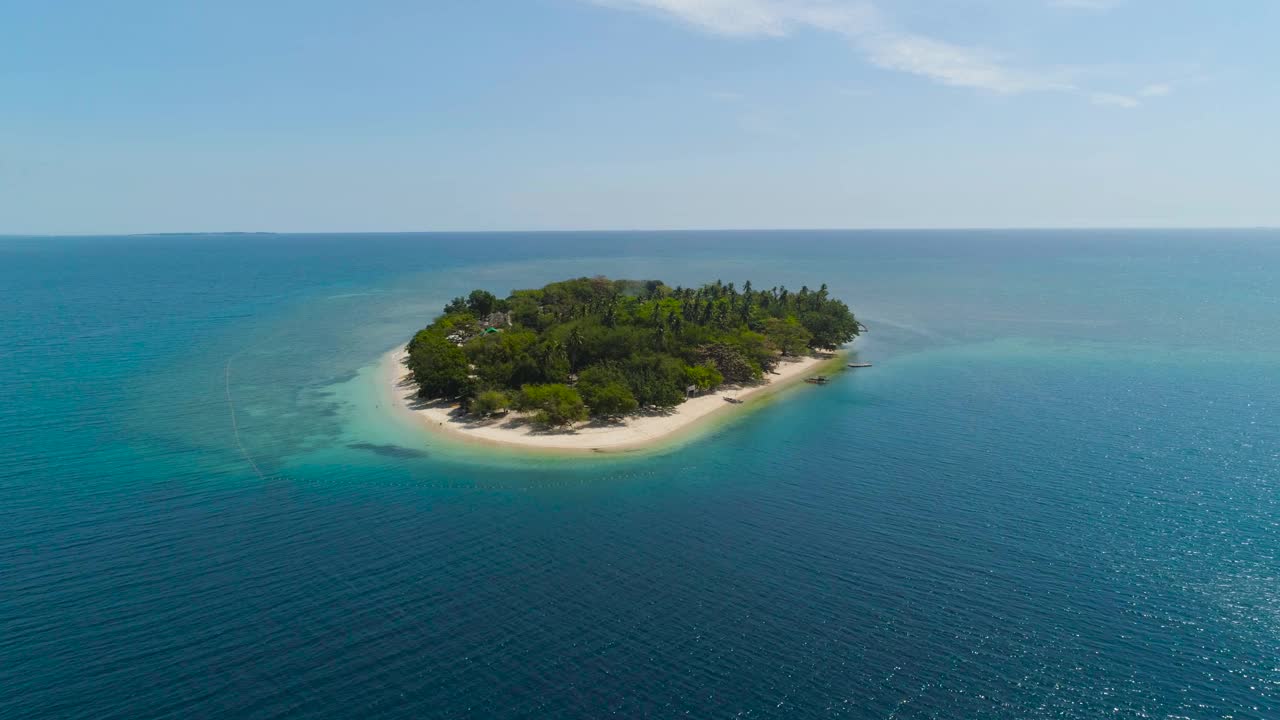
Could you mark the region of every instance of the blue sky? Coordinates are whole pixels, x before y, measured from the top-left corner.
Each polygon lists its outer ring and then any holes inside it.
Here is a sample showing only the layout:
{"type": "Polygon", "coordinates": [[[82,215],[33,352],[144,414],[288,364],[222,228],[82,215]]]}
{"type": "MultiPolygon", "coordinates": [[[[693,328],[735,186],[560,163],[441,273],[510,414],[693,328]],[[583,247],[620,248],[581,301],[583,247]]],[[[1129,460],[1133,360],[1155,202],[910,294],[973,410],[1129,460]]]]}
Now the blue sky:
{"type": "Polygon", "coordinates": [[[1280,226],[1280,3],[1264,0],[584,0],[153,1],[9,0],[0,3],[0,233],[86,233],[243,230],[358,231],[489,229],[1202,226],[1280,226]]]}

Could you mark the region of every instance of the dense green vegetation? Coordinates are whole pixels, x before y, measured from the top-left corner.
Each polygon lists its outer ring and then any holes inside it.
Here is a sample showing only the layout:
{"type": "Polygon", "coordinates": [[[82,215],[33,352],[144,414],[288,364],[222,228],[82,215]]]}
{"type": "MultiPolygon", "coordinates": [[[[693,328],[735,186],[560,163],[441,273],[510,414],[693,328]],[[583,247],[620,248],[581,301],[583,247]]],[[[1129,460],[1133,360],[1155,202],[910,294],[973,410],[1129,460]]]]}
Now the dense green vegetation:
{"type": "Polygon", "coordinates": [[[611,280],[599,276],[553,283],[536,290],[517,290],[504,299],[481,289],[449,302],[442,316],[415,335],[408,345],[409,365],[423,398],[458,399],[472,413],[491,415],[515,409],[532,413],[535,421],[550,425],[570,424],[588,417],[620,417],[644,408],[672,407],[684,401],[689,392],[706,392],[724,383],[755,383],[785,355],[799,355],[815,349],[831,349],[849,342],[864,329],[842,301],[829,297],[825,284],[819,290],[753,289],[749,281],[741,288],[719,282],[698,288],[672,288],[659,281],[611,280]]]}

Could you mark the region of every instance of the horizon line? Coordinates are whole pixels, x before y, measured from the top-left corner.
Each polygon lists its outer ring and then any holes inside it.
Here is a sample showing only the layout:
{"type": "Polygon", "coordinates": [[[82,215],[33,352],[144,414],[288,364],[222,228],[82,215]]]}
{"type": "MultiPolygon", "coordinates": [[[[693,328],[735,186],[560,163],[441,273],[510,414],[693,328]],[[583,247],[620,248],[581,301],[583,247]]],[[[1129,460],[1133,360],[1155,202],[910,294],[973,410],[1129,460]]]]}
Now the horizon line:
{"type": "Polygon", "coordinates": [[[219,236],[242,235],[431,235],[462,234],[632,234],[681,233],[731,233],[750,232],[773,233],[787,232],[806,233],[861,232],[1054,232],[1147,231],[1269,231],[1280,230],[1280,225],[1167,226],[1153,225],[1100,225],[1096,226],[927,226],[803,227],[649,228],[527,229],[448,229],[426,230],[327,230],[319,231],[297,230],[280,231],[264,230],[105,232],[80,232],[62,233],[54,232],[0,233],[0,238],[114,237],[219,236]]]}

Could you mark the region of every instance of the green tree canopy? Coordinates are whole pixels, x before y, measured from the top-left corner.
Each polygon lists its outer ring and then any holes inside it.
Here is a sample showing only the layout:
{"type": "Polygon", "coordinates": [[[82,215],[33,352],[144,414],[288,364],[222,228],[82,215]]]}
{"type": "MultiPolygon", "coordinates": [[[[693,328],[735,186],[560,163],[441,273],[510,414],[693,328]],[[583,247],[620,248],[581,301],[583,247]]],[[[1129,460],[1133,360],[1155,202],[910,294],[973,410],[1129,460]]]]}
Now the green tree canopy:
{"type": "Polygon", "coordinates": [[[511,292],[505,299],[481,288],[449,302],[443,315],[409,341],[409,365],[423,397],[460,398],[476,412],[495,412],[496,393],[505,394],[509,404],[526,407],[553,425],[576,419],[575,400],[594,415],[613,417],[644,407],[668,407],[682,402],[690,385],[703,393],[725,382],[753,383],[785,355],[801,355],[813,348],[839,348],[864,330],[845,303],[831,296],[825,285],[793,291],[781,286],[758,290],[753,283],[710,283],[697,288],[671,287],[657,280],[612,280],[602,277],[583,277],[511,292]],[[511,325],[487,329],[481,323],[496,311],[507,312],[511,325]]]}
{"type": "Polygon", "coordinates": [[[690,384],[694,386],[699,392],[706,392],[713,389],[723,383],[724,377],[716,368],[714,364],[709,362],[704,364],[688,367],[686,372],[690,384]]]}
{"type": "Polygon", "coordinates": [[[598,365],[586,369],[580,374],[577,387],[592,415],[600,417],[619,417],[633,412],[640,406],[620,368],[613,365],[598,365]]]}
{"type": "Polygon", "coordinates": [[[588,412],[581,396],[575,389],[563,384],[545,384],[543,385],[527,385],[522,388],[517,404],[518,409],[534,413],[535,422],[546,425],[561,426],[588,418],[588,412]]]}
{"type": "Polygon", "coordinates": [[[466,301],[467,308],[478,318],[484,318],[499,308],[499,299],[492,293],[485,290],[478,289],[472,291],[469,295],[466,301]]]}
{"type": "Polygon", "coordinates": [[[511,406],[511,400],[507,394],[498,390],[486,390],[478,393],[470,405],[471,412],[485,416],[489,416],[506,411],[511,406]]]}
{"type": "Polygon", "coordinates": [[[461,349],[434,330],[425,330],[418,333],[410,344],[409,367],[419,388],[418,396],[429,399],[457,397],[471,391],[468,360],[461,349]]]}
{"type": "Polygon", "coordinates": [[[790,316],[786,318],[767,318],[763,324],[763,332],[775,346],[779,348],[787,355],[799,355],[806,352],[813,337],[812,333],[794,317],[790,316]]]}

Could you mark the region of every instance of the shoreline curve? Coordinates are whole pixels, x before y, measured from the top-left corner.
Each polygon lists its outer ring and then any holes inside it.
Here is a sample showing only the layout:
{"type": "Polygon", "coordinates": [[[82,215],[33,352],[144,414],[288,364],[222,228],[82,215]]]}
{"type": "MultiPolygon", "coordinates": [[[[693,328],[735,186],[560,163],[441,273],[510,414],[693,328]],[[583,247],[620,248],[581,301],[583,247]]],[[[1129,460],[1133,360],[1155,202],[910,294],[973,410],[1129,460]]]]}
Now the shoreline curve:
{"type": "Polygon", "coordinates": [[[387,393],[390,406],[402,417],[441,437],[471,445],[479,445],[525,453],[567,455],[571,456],[634,453],[672,448],[698,438],[719,425],[716,421],[736,418],[782,390],[802,385],[804,378],[840,367],[846,350],[781,362],[765,383],[747,386],[728,386],[714,392],[692,398],[669,410],[644,413],[616,421],[589,421],[564,430],[543,430],[534,427],[517,412],[503,417],[478,421],[459,413],[456,404],[442,401],[425,402],[416,397],[416,386],[404,365],[407,354],[402,346],[383,354],[379,362],[377,382],[387,393]]]}

